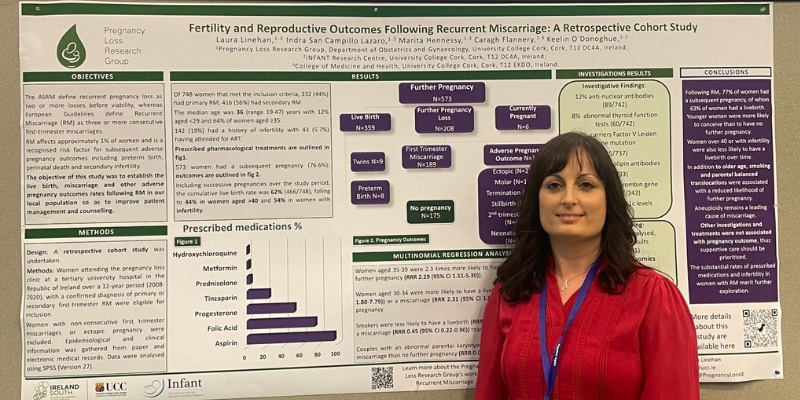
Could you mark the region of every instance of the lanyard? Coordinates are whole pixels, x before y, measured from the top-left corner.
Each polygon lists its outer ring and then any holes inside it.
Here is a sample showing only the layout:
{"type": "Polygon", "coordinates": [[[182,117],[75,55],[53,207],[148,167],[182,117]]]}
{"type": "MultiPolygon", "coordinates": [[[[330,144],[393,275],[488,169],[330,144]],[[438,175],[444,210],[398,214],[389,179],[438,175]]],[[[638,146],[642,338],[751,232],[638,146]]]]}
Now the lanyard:
{"type": "Polygon", "coordinates": [[[568,329],[581,307],[583,303],[598,269],[601,260],[598,258],[588,271],[587,276],[578,292],[568,317],[553,353],[552,362],[551,364],[549,354],[547,349],[546,328],[546,286],[544,283],[540,291],[539,316],[539,337],[541,352],[541,358],[544,374],[546,386],[546,391],[544,400],[550,400],[554,388],[558,365],[560,351],[563,339],[568,329]]]}

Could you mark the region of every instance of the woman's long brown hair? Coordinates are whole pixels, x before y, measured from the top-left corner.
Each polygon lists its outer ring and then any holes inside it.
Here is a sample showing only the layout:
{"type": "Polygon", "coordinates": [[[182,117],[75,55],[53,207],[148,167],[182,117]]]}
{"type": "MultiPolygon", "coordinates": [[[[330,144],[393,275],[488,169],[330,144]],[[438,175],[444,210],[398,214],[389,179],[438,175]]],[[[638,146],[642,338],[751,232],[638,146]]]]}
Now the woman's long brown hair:
{"type": "Polygon", "coordinates": [[[633,247],[636,242],[631,208],[624,197],[624,191],[618,172],[605,147],[595,137],[575,132],[569,132],[551,139],[535,156],[531,164],[519,209],[515,245],[507,259],[498,267],[496,282],[500,282],[500,291],[506,301],[513,303],[528,300],[532,294],[541,291],[551,252],[549,237],[542,227],[539,215],[539,191],[544,179],[548,176],[562,170],[573,157],[583,154],[578,161],[591,163],[605,187],[607,209],[606,220],[601,233],[601,257],[606,263],[606,267],[597,273],[598,283],[606,293],[619,293],[631,274],[637,267],[633,247]]]}

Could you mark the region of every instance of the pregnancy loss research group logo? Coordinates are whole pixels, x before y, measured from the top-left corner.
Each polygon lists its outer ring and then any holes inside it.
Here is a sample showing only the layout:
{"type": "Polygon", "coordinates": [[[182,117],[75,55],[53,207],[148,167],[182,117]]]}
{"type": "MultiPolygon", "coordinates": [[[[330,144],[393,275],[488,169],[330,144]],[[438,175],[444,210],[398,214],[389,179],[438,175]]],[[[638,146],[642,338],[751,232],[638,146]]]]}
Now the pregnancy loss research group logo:
{"type": "Polygon", "coordinates": [[[76,68],[84,63],[86,56],[85,48],[77,33],[77,25],[73,25],[61,38],[57,46],[57,58],[60,64],[67,68],[76,68]]]}

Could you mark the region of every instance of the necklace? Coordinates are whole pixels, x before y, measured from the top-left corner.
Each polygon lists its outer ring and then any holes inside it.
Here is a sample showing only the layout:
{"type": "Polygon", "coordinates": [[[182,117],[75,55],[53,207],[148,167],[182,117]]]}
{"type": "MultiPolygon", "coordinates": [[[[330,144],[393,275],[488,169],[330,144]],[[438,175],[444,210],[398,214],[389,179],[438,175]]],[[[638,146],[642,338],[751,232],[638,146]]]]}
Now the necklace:
{"type": "Polygon", "coordinates": [[[591,263],[584,272],[576,276],[569,278],[565,278],[560,275],[560,274],[556,273],[557,276],[565,280],[564,281],[564,282],[560,289],[562,290],[560,291],[566,291],[568,287],[568,281],[576,279],[582,276],[588,272],[592,265],[591,263]]]}

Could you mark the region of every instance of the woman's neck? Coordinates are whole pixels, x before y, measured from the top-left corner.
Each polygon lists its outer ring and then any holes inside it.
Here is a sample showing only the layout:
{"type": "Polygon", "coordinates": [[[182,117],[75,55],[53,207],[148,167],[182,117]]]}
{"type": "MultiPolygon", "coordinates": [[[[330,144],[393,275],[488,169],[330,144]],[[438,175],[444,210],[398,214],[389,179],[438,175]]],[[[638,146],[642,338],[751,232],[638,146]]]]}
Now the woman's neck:
{"type": "Polygon", "coordinates": [[[560,276],[567,278],[579,275],[587,271],[590,266],[597,260],[600,254],[600,239],[596,240],[577,243],[573,242],[565,243],[551,240],[551,247],[554,263],[555,273],[560,276]]]}

